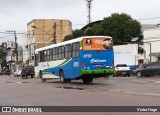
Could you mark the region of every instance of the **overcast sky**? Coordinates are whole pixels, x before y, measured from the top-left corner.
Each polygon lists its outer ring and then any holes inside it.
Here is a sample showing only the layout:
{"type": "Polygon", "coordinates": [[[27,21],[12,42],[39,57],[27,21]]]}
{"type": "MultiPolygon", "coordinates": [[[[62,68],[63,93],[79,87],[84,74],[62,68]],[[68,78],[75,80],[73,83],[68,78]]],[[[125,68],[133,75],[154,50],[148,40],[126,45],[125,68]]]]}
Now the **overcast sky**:
{"type": "MultiPolygon", "coordinates": [[[[86,25],[87,23],[87,8],[86,1],[84,0],[0,0],[0,32],[3,32],[7,30],[15,30],[18,32],[26,32],[27,30],[27,23],[34,19],[66,19],[71,21],[73,26],[73,29],[78,29],[86,25]]],[[[160,23],[160,18],[155,18],[160,16],[160,0],[93,0],[92,4],[91,15],[92,21],[101,20],[105,17],[109,16],[113,13],[126,13],[130,15],[133,18],[138,20],[142,23],[149,24],[156,24],[160,23]],[[150,20],[147,18],[154,18],[156,19],[150,19],[150,20]],[[148,19],[146,20],[140,20],[141,19],[148,19]]],[[[6,35],[0,33],[0,41],[2,37],[6,35]]]]}

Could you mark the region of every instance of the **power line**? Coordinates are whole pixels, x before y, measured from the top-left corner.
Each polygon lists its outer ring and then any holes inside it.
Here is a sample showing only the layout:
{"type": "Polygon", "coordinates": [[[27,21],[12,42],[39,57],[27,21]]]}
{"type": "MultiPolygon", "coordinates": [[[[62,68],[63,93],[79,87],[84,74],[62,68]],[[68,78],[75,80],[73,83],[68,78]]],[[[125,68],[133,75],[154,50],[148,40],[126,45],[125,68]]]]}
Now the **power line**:
{"type": "Polygon", "coordinates": [[[160,19],[160,17],[152,17],[154,18],[150,18],[138,19],[141,20],[147,20],[156,19],[160,19]]]}

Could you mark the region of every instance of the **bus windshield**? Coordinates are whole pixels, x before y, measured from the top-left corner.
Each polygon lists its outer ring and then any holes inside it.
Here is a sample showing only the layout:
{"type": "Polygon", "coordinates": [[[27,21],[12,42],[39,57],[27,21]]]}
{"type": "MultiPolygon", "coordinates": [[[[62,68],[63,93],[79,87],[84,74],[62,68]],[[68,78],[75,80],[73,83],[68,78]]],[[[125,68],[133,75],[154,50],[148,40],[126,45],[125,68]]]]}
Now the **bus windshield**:
{"type": "Polygon", "coordinates": [[[83,50],[112,50],[113,48],[112,44],[112,40],[109,38],[85,38],[84,40],[83,38],[82,45],[83,50]]]}

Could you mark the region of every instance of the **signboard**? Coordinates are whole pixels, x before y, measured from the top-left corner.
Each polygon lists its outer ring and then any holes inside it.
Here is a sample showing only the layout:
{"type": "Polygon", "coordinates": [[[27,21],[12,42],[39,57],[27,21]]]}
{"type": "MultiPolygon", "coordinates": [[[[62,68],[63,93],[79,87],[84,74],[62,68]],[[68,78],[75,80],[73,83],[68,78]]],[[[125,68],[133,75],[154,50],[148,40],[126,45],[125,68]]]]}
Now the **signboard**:
{"type": "Polygon", "coordinates": [[[83,44],[82,48],[84,49],[82,50],[104,50],[108,49],[109,50],[113,49],[112,44],[112,42],[110,38],[85,38],[84,40],[83,38],[82,44],[83,44]]]}

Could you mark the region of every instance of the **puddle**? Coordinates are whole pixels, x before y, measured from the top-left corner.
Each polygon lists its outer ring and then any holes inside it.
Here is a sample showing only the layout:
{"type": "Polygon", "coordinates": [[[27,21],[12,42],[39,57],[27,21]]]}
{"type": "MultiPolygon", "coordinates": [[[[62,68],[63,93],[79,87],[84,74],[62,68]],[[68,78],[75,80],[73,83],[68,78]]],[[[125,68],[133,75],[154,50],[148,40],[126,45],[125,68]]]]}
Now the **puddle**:
{"type": "Polygon", "coordinates": [[[11,81],[6,81],[8,82],[4,82],[7,83],[15,83],[11,81]]]}
{"type": "Polygon", "coordinates": [[[65,89],[75,89],[73,87],[69,87],[64,86],[64,87],[61,88],[65,89]]]}
{"type": "Polygon", "coordinates": [[[4,83],[16,83],[20,84],[25,83],[31,83],[29,82],[18,82],[8,81],[4,83]]]}
{"type": "Polygon", "coordinates": [[[62,88],[62,86],[53,86],[56,88],[62,88]]]}
{"type": "Polygon", "coordinates": [[[16,82],[20,84],[25,83],[31,83],[29,82],[16,82]]]}
{"type": "Polygon", "coordinates": [[[75,88],[73,89],[80,90],[85,90],[82,88],[75,88]]]}
{"type": "Polygon", "coordinates": [[[23,83],[31,83],[29,82],[20,82],[23,83]]]}
{"type": "Polygon", "coordinates": [[[83,90],[85,89],[79,87],[75,87],[63,86],[54,86],[57,88],[70,89],[83,90]]]}

